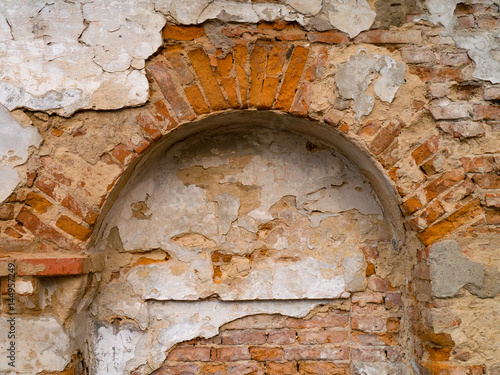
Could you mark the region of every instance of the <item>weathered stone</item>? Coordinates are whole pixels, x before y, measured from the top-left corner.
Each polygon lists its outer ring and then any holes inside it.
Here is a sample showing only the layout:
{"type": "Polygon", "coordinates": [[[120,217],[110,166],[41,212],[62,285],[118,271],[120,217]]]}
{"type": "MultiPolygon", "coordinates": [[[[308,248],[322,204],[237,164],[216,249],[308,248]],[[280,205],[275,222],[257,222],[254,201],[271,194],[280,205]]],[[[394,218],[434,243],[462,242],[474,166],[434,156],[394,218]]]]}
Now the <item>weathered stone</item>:
{"type": "Polygon", "coordinates": [[[348,34],[352,38],[359,34],[362,31],[369,29],[375,20],[376,14],[369,5],[366,0],[349,1],[337,0],[324,0],[324,7],[327,11],[328,18],[331,24],[336,28],[348,34]]]}
{"type": "Polygon", "coordinates": [[[456,241],[448,240],[432,245],[429,251],[429,262],[431,265],[431,278],[432,292],[436,297],[447,298],[455,296],[460,290],[463,287],[471,284],[477,288],[481,288],[485,277],[485,266],[479,263],[472,261],[463,255],[456,241]]]}

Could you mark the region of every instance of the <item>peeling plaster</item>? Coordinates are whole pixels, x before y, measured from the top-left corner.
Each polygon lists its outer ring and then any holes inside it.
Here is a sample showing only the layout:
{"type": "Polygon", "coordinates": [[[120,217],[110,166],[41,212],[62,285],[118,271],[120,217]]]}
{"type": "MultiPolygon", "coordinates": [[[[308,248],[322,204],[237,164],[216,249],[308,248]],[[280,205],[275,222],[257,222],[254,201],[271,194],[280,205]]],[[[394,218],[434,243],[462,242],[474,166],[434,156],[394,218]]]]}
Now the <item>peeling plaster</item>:
{"type": "Polygon", "coordinates": [[[440,34],[444,37],[451,37],[458,47],[467,49],[469,57],[475,62],[475,69],[471,75],[475,78],[490,81],[493,83],[500,83],[500,58],[494,52],[500,50],[500,31],[481,32],[462,30],[455,30],[455,27],[458,23],[457,17],[453,14],[457,4],[465,2],[465,0],[426,0],[426,5],[431,15],[422,18],[430,21],[436,24],[440,23],[443,27],[440,34]]]}
{"type": "MultiPolygon", "coordinates": [[[[12,374],[35,375],[41,373],[42,371],[55,372],[63,371],[71,358],[72,350],[71,341],[62,324],[52,317],[43,317],[31,318],[15,316],[16,330],[16,361],[15,372],[8,364],[7,354],[9,341],[4,336],[0,342],[0,374],[8,375],[12,374]]],[[[12,316],[0,316],[0,332],[6,335],[10,328],[10,324],[8,320],[12,316]]]]}
{"type": "Polygon", "coordinates": [[[372,58],[367,50],[360,48],[355,55],[351,56],[346,62],[338,67],[335,76],[335,81],[340,95],[345,98],[354,100],[353,109],[359,122],[362,116],[367,115],[372,111],[375,101],[373,96],[366,94],[366,90],[373,81],[374,91],[377,96],[382,100],[388,102],[392,102],[396,93],[401,85],[405,82],[405,76],[406,68],[404,63],[395,61],[392,57],[385,55],[374,55],[372,58]]]}
{"type": "Polygon", "coordinates": [[[30,126],[22,126],[9,112],[6,108],[0,105],[0,122],[1,120],[0,132],[0,203],[9,197],[20,181],[19,175],[14,167],[25,163],[28,158],[30,146],[39,147],[42,141],[42,138],[39,133],[37,128],[30,126]]]}
{"type": "Polygon", "coordinates": [[[92,339],[93,345],[93,354],[89,362],[92,374],[122,375],[130,372],[140,366],[146,365],[150,371],[157,369],[166,358],[166,352],[176,344],[188,340],[198,337],[209,338],[218,334],[221,326],[232,321],[245,316],[260,314],[280,314],[297,318],[305,316],[318,305],[328,303],[328,301],[315,300],[317,301],[286,301],[236,302],[202,301],[188,303],[182,302],[149,302],[149,319],[150,324],[146,330],[140,330],[128,324],[118,327],[113,327],[105,323],[97,321],[95,333],[92,339]]]}
{"type": "Polygon", "coordinates": [[[182,24],[198,24],[211,20],[257,23],[263,21],[295,21],[307,28],[327,30],[336,28],[353,37],[372,26],[376,14],[365,0],[310,0],[306,1],[288,0],[283,4],[261,2],[251,3],[232,0],[188,0],[184,1],[160,0],[151,1],[141,0],[102,0],[78,2],[59,0],[50,1],[6,0],[0,3],[0,63],[2,67],[0,74],[0,103],[10,109],[25,108],[68,116],[81,109],[113,109],[144,104],[148,98],[148,84],[144,70],[145,62],[162,44],[161,31],[167,19],[182,24]]]}

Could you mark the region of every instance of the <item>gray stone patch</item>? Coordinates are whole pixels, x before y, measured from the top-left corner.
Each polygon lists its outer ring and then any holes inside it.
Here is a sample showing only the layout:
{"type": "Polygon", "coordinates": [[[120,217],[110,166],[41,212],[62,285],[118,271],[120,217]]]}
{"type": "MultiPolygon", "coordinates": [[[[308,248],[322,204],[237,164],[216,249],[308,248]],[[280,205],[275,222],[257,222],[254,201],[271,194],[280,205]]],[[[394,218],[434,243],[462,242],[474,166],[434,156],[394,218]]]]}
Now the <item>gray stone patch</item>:
{"type": "Polygon", "coordinates": [[[429,252],[429,262],[431,265],[431,282],[432,292],[436,297],[445,298],[456,296],[462,287],[472,284],[477,288],[482,288],[485,273],[485,266],[477,262],[472,261],[463,255],[456,241],[448,240],[432,245],[429,252]]]}
{"type": "Polygon", "coordinates": [[[472,294],[476,295],[481,298],[492,298],[496,296],[500,293],[500,272],[497,270],[489,267],[485,270],[483,283],[481,288],[479,288],[474,285],[468,285],[467,288],[472,294]]]}
{"type": "Polygon", "coordinates": [[[362,375],[405,375],[405,368],[404,364],[400,363],[382,362],[370,363],[366,363],[360,362],[355,364],[355,374],[362,375]]]}
{"type": "Polygon", "coordinates": [[[353,110],[356,114],[355,118],[359,121],[362,116],[367,115],[372,111],[375,102],[374,97],[365,93],[369,86],[374,80],[377,73],[379,76],[374,83],[374,90],[376,95],[382,100],[388,102],[392,102],[397,91],[404,82],[405,72],[405,63],[395,61],[392,57],[385,55],[382,56],[378,55],[370,56],[369,52],[364,49],[359,49],[356,54],[350,57],[344,64],[337,68],[335,75],[335,79],[337,87],[341,96],[347,99],[353,99],[353,110]]]}

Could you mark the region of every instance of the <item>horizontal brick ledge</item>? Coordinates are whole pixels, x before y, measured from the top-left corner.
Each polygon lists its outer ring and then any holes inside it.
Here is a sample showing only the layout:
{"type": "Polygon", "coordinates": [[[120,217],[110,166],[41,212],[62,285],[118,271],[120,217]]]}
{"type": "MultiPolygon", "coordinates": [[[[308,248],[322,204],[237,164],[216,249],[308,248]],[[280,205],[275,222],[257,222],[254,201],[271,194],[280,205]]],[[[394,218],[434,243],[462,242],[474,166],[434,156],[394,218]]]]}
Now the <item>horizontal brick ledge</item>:
{"type": "Polygon", "coordinates": [[[15,263],[15,274],[19,276],[67,276],[82,275],[94,272],[100,272],[103,268],[105,255],[101,254],[74,256],[69,256],[66,254],[49,253],[47,254],[27,254],[10,257],[0,258],[0,277],[5,277],[10,273],[8,264],[15,263]]]}

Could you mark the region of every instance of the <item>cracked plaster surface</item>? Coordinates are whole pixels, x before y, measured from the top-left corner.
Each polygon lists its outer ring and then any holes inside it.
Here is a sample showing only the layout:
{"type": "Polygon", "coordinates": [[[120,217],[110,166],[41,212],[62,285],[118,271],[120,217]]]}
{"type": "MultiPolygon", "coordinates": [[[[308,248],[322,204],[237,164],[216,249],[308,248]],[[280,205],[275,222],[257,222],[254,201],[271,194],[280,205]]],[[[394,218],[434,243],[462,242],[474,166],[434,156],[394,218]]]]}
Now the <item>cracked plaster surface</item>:
{"type": "Polygon", "coordinates": [[[318,305],[326,304],[334,298],[349,296],[349,291],[363,289],[365,281],[365,260],[361,249],[365,241],[386,240],[391,237],[383,221],[382,213],[370,187],[347,159],[327,146],[312,142],[296,134],[264,129],[252,129],[252,132],[230,131],[224,134],[210,133],[178,143],[129,182],[107,216],[102,235],[108,239],[97,245],[96,251],[142,252],[146,256],[152,249],[169,254],[164,260],[136,265],[108,284],[93,302],[90,309],[92,329],[91,373],[124,374],[145,365],[149,371],[158,368],[165,359],[167,351],[177,343],[197,337],[209,338],[217,334],[222,325],[241,317],[257,314],[278,314],[302,318],[318,305]],[[118,316],[123,323],[117,326],[109,324],[118,316]]]}
{"type": "Polygon", "coordinates": [[[42,138],[39,133],[37,128],[30,126],[22,126],[19,121],[14,118],[4,106],[0,105],[0,120],[2,125],[0,127],[0,203],[9,197],[20,181],[20,177],[14,167],[25,163],[29,155],[30,146],[39,147],[42,141],[42,138]]]}
{"type": "Polygon", "coordinates": [[[54,372],[63,371],[71,357],[72,351],[71,339],[61,323],[57,320],[51,317],[43,317],[31,318],[15,316],[16,348],[16,365],[14,370],[8,363],[9,341],[6,334],[10,329],[10,324],[8,320],[12,316],[0,316],[0,332],[6,335],[0,341],[0,374],[5,375],[17,374],[30,375],[38,374],[44,371],[54,372]]]}
{"type": "Polygon", "coordinates": [[[355,118],[359,121],[362,116],[367,115],[372,111],[375,101],[374,97],[366,93],[369,86],[373,81],[374,94],[383,101],[391,103],[394,99],[396,92],[405,81],[406,65],[402,62],[398,62],[388,55],[374,55],[373,58],[367,50],[360,48],[357,52],[338,68],[335,74],[335,81],[340,95],[347,99],[353,99],[353,110],[356,114],[355,118]]]}
{"type": "Polygon", "coordinates": [[[2,67],[0,74],[0,103],[9,109],[24,108],[40,111],[54,112],[67,117],[79,109],[113,109],[144,104],[148,98],[148,84],[144,69],[145,61],[162,45],[161,31],[167,20],[182,24],[199,24],[209,20],[244,22],[253,23],[278,20],[295,21],[308,28],[325,29],[337,28],[352,37],[371,27],[376,15],[365,0],[310,0],[306,1],[286,0],[281,3],[245,3],[229,0],[189,0],[185,1],[161,0],[148,1],[142,0],[101,0],[73,2],[61,0],[5,0],[0,3],[0,63],[2,67]]]}
{"type": "Polygon", "coordinates": [[[431,15],[423,18],[437,24],[442,24],[441,36],[450,38],[455,42],[457,47],[467,49],[469,57],[475,62],[475,68],[472,74],[473,78],[490,81],[493,83],[500,83],[500,42],[500,32],[495,30],[481,31],[455,30],[455,26],[458,24],[458,20],[454,13],[457,4],[465,2],[464,0],[426,0],[426,5],[431,15]]]}

